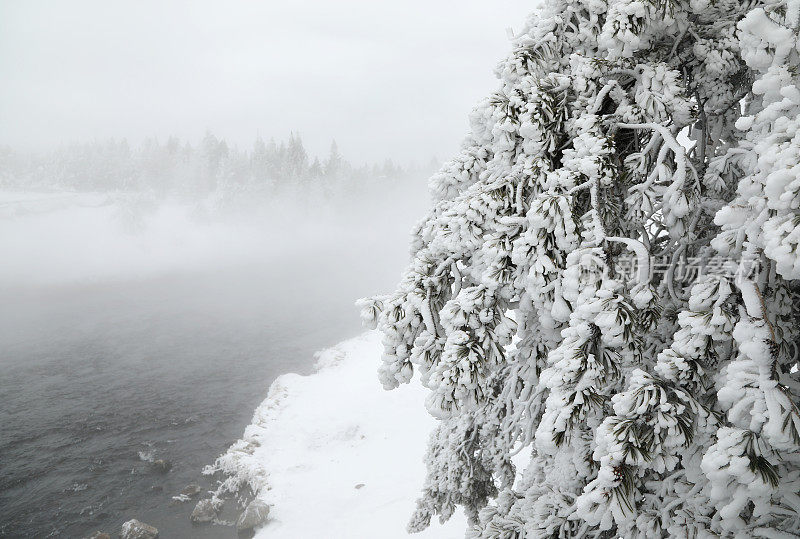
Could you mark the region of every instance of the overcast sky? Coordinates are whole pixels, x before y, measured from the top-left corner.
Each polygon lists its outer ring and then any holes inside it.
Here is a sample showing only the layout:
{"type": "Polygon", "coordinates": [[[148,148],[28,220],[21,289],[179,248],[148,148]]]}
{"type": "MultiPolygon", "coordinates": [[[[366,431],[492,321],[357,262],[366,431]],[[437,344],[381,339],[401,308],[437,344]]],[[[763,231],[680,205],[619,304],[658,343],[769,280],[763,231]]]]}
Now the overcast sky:
{"type": "Polygon", "coordinates": [[[249,146],[256,136],[286,138],[291,130],[299,130],[312,153],[325,153],[334,136],[346,157],[357,162],[391,157],[402,161],[449,157],[467,130],[467,113],[481,97],[496,87],[493,68],[509,49],[506,27],[519,28],[536,0],[404,0],[224,1],[0,0],[0,143],[23,149],[49,148],[63,142],[127,136],[134,143],[147,136],[175,135],[197,142],[207,129],[239,146],[249,146]]]}

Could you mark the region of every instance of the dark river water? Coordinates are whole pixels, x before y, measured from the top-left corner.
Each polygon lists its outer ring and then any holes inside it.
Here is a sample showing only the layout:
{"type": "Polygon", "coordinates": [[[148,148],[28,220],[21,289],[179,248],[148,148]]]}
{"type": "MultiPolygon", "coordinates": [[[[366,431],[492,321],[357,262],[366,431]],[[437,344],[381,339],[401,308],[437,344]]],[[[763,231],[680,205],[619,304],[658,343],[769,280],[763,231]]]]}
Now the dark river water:
{"type": "Polygon", "coordinates": [[[341,246],[322,246],[249,262],[147,277],[52,285],[0,286],[0,537],[82,537],[98,529],[115,536],[123,522],[133,517],[156,526],[164,537],[236,537],[235,529],[218,526],[194,526],[187,520],[194,503],[170,506],[171,497],[192,481],[211,489],[212,482],[200,472],[240,436],[273,379],[284,372],[310,373],[314,351],[361,332],[353,302],[357,297],[385,289],[396,281],[405,256],[405,242],[385,244],[365,237],[341,246]],[[168,473],[158,473],[148,460],[166,459],[173,465],[168,473]]]}

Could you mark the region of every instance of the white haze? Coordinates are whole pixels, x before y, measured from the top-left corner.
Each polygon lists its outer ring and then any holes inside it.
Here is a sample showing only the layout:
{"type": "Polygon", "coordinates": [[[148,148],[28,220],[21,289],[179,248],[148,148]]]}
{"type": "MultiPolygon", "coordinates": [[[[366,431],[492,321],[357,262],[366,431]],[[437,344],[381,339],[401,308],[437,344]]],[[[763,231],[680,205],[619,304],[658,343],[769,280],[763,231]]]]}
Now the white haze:
{"type": "Polygon", "coordinates": [[[505,27],[519,27],[533,4],[524,0],[401,1],[341,0],[309,0],[301,2],[236,0],[221,2],[206,0],[111,2],[104,0],[0,0],[0,143],[24,150],[50,148],[60,143],[126,136],[135,143],[145,137],[175,135],[183,139],[198,140],[206,130],[244,147],[257,136],[284,138],[290,130],[300,131],[312,153],[323,154],[334,137],[343,153],[357,163],[390,157],[396,160],[424,162],[434,156],[443,159],[455,150],[466,129],[466,113],[496,85],[492,68],[509,50],[505,27]]]}
{"type": "MultiPolygon", "coordinates": [[[[532,6],[526,0],[373,2],[364,0],[289,2],[143,1],[124,3],[99,0],[0,2],[0,143],[17,152],[50,152],[60,145],[127,137],[134,149],[147,137],[176,136],[197,146],[207,130],[234,145],[248,150],[256,137],[284,139],[290,131],[300,132],[310,154],[324,158],[334,138],[345,158],[356,165],[394,159],[402,164],[426,164],[435,156],[443,160],[456,151],[467,128],[467,112],[497,84],[491,69],[510,49],[505,28],[519,25],[532,6]]],[[[139,216],[125,197],[110,193],[26,193],[26,183],[8,172],[0,171],[0,217],[0,242],[5,258],[0,267],[0,288],[124,279],[250,263],[263,264],[281,260],[281,253],[337,244],[354,256],[327,261],[357,282],[369,273],[393,276],[382,279],[385,289],[392,286],[405,262],[410,226],[423,215],[427,197],[424,172],[403,180],[403,189],[363,198],[349,193],[349,206],[314,210],[275,198],[270,206],[208,217],[194,203],[166,198],[139,216]]]]}
{"type": "MultiPolygon", "coordinates": [[[[0,267],[0,289],[37,286],[82,285],[115,281],[150,279],[169,274],[209,273],[242,266],[257,268],[283,264],[308,264],[318,267],[318,271],[302,274],[303,279],[332,280],[331,286],[352,286],[345,283],[365,283],[359,294],[375,294],[377,286],[390,287],[398,277],[406,258],[411,226],[422,215],[427,205],[424,182],[410,180],[406,185],[389,188],[380,195],[344,205],[326,206],[306,206],[289,198],[217,210],[210,201],[172,198],[150,202],[142,210],[136,200],[142,195],[127,194],[50,192],[46,193],[0,192],[0,240],[4,253],[4,262],[0,267]]],[[[280,283],[264,283],[278,288],[280,283]]]]}

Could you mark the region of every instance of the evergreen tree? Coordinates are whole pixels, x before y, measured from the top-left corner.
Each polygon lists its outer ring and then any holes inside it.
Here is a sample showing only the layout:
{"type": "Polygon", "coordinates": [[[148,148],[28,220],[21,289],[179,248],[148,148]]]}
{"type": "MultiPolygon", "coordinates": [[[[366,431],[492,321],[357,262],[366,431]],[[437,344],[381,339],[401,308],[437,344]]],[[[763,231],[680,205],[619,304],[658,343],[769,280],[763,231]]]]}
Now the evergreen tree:
{"type": "Polygon", "coordinates": [[[291,133],[286,151],[286,154],[289,177],[294,178],[305,178],[308,167],[308,155],[305,149],[301,138],[299,134],[291,133]]]}
{"type": "Polygon", "coordinates": [[[323,173],[323,167],[319,159],[315,157],[311,165],[309,166],[307,174],[309,178],[313,180],[317,180],[322,177],[323,173]]]}
{"type": "MultiPolygon", "coordinates": [[[[254,143],[250,159],[251,177],[254,184],[258,186],[267,186],[271,181],[270,158],[270,154],[267,146],[259,135],[254,143]]],[[[274,141],[270,143],[274,147],[274,141]]]]}
{"type": "Polygon", "coordinates": [[[203,183],[204,191],[212,191],[217,188],[223,166],[223,162],[228,156],[228,147],[226,142],[219,139],[211,133],[207,132],[202,141],[199,149],[200,155],[200,178],[203,183]]]}
{"type": "Polygon", "coordinates": [[[546,0],[514,40],[512,53],[497,67],[501,87],[475,109],[462,151],[430,180],[434,208],[415,230],[411,264],[395,293],[360,301],[364,321],[383,332],[384,353],[378,375],[387,390],[410,381],[415,370],[429,393],[425,406],[440,422],[429,443],[427,479],[409,530],[422,530],[435,515],[445,521],[460,504],[470,520],[469,537],[794,537],[800,528],[800,434],[798,352],[800,325],[800,66],[798,32],[800,5],[796,0],[546,0]]]}
{"type": "Polygon", "coordinates": [[[342,173],[343,163],[343,159],[339,152],[337,142],[333,140],[330,147],[329,154],[324,163],[323,169],[325,176],[332,180],[339,179],[340,174],[342,173]]]}

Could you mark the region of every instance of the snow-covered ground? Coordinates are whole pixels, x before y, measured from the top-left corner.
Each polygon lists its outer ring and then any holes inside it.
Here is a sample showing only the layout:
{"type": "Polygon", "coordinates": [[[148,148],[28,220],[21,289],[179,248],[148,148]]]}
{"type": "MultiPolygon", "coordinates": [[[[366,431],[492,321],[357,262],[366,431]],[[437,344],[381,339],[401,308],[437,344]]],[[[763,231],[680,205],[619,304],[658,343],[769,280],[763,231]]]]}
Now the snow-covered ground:
{"type": "MultiPolygon", "coordinates": [[[[257,496],[272,506],[269,522],[257,532],[256,538],[267,539],[308,537],[345,538],[351,539],[408,537],[405,526],[413,510],[424,479],[425,470],[423,458],[427,437],[435,423],[423,407],[424,390],[417,384],[411,384],[390,392],[383,390],[375,374],[380,351],[380,338],[377,332],[370,332],[318,353],[317,372],[309,376],[286,374],[275,380],[266,399],[257,410],[243,437],[216,464],[239,480],[245,480],[258,491],[257,496]]],[[[466,527],[464,515],[460,512],[444,525],[434,521],[429,529],[413,537],[426,538],[462,538],[466,527]]]]}

